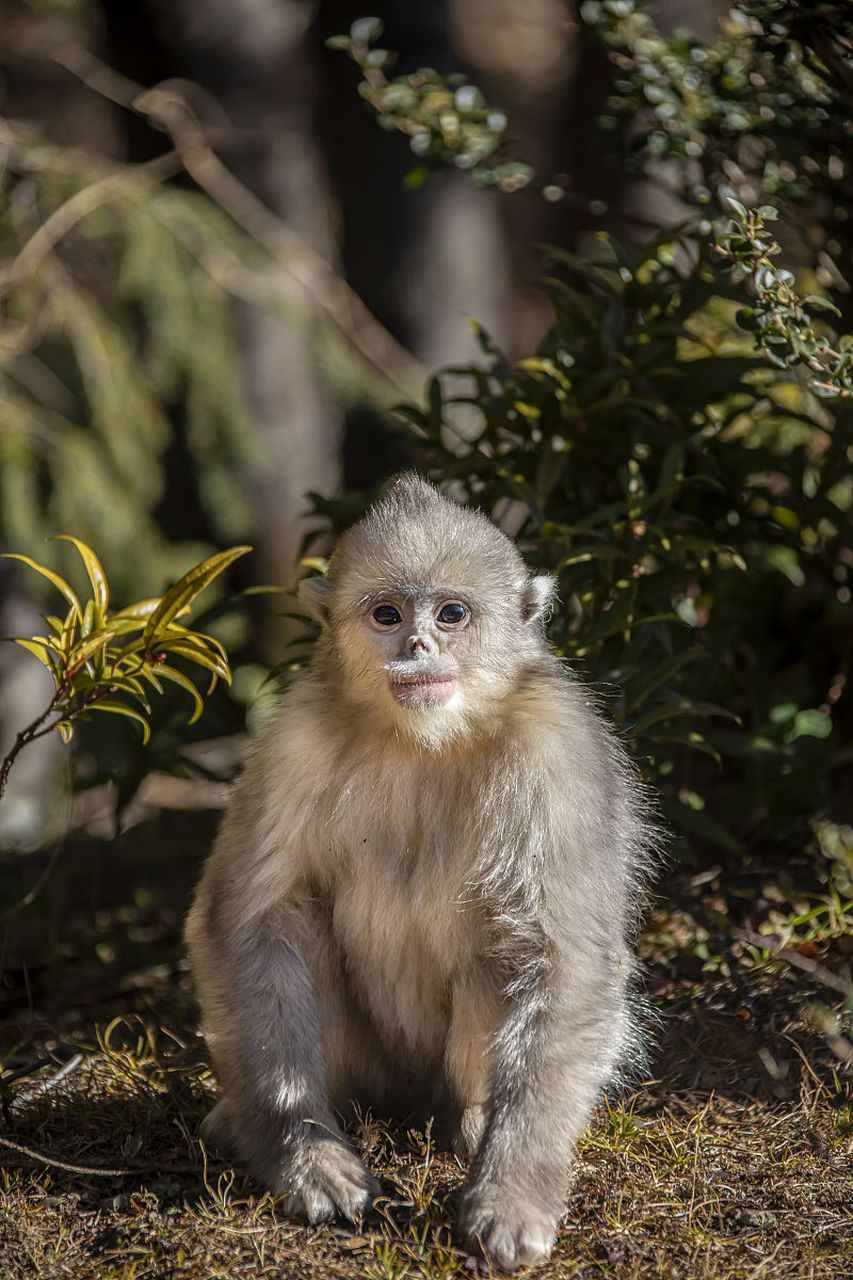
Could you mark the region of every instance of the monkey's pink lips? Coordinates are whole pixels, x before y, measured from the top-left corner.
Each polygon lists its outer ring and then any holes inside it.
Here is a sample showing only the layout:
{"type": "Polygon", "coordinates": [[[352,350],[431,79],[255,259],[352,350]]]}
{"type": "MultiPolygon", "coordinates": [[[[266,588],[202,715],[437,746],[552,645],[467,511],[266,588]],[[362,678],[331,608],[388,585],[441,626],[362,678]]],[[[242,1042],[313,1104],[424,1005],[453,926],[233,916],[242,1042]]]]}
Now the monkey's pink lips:
{"type": "Polygon", "coordinates": [[[452,677],[428,677],[424,676],[410,679],[390,679],[389,684],[393,696],[400,704],[429,705],[444,705],[449,701],[456,689],[456,680],[452,677]]]}

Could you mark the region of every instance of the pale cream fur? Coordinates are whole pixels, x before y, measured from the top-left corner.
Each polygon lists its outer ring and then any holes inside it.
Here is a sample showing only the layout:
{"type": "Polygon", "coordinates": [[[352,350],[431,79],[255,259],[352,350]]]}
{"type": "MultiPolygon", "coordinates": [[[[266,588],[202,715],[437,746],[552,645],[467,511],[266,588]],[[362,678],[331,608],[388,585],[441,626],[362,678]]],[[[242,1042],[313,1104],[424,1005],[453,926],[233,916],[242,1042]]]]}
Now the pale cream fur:
{"type": "Polygon", "coordinates": [[[379,1102],[411,1090],[411,1104],[446,1101],[456,1118],[456,1148],[475,1156],[462,1207],[463,1234],[499,1266],[510,1268],[548,1256],[563,1200],[573,1145],[599,1090],[634,1044],[626,994],[633,965],[626,942],[637,899],[637,871],[650,839],[633,773],[587,694],[549,655],[540,624],[551,586],[529,577],[513,545],[480,515],[456,507],[417,479],[404,479],[341,544],[319,599],[326,630],[311,671],[288,691],[247,765],[202,878],[186,935],[207,1034],[224,1097],[208,1132],[227,1130],[258,1177],[287,1196],[287,1208],[315,1220],[339,1212],[357,1218],[377,1188],[347,1142],[334,1110],[354,1098],[379,1102]],[[399,703],[388,682],[420,671],[454,683],[453,696],[441,703],[399,703]],[[470,616],[455,630],[435,621],[446,598],[464,601],[470,616]],[[403,621],[385,632],[371,612],[379,600],[393,600],[403,621]]]}

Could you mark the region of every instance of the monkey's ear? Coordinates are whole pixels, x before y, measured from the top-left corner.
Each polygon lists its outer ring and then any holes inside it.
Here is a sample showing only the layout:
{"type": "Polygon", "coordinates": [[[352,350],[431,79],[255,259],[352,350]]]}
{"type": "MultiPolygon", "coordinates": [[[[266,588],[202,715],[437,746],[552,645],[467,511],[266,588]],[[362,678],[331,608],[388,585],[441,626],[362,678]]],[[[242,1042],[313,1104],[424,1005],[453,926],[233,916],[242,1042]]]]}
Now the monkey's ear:
{"type": "Polygon", "coordinates": [[[529,623],[541,618],[547,611],[555,595],[557,583],[555,578],[549,575],[539,575],[529,578],[522,591],[522,615],[524,622],[529,623]]]}
{"type": "Polygon", "coordinates": [[[329,621],[329,587],[325,578],[318,576],[303,579],[299,582],[297,592],[298,599],[306,606],[311,616],[323,625],[327,625],[329,621]]]}

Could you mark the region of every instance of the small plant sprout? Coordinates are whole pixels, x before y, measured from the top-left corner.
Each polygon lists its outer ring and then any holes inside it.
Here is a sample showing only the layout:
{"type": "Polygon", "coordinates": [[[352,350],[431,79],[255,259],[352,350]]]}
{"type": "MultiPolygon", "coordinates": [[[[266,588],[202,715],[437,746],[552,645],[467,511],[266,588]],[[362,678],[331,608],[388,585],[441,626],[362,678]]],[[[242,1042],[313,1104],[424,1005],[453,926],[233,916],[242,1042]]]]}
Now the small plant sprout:
{"type": "Polygon", "coordinates": [[[195,565],[161,596],[143,600],[111,613],[110,590],[102,564],[90,547],[75,537],[60,535],[58,539],[72,543],[81,557],[91,586],[91,596],[84,604],[67,580],[23,554],[7,553],[5,557],[22,562],[48,580],[64,598],[68,607],[64,617],[46,615],[48,635],[9,638],[32,654],[47,668],[54,682],[54,693],[46,709],[19,733],[0,766],[0,794],[2,798],[13,762],[24,747],[56,729],[66,744],[72,738],[76,721],[90,719],[93,712],[105,712],[129,718],[140,725],[145,743],[150,736],[150,689],[163,694],[163,680],[177,684],[189,694],[194,704],[189,724],[196,722],[204,708],[204,700],[192,680],[171,661],[177,658],[204,668],[210,674],[209,695],[219,680],[232,681],[226,650],[216,638],[181,625],[178,620],[187,614],[196,596],[237,559],[251,550],[250,546],[236,546],[216,554],[195,565]]]}

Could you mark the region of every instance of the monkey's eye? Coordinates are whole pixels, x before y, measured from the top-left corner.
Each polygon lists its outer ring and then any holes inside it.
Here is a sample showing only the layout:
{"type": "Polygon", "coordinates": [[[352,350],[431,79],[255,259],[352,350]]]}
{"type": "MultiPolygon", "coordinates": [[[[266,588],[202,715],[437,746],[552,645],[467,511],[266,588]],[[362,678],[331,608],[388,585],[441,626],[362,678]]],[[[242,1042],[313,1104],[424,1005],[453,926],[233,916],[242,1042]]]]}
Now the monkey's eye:
{"type": "Polygon", "coordinates": [[[438,622],[446,626],[456,626],[465,621],[468,615],[468,609],[462,604],[458,602],[450,602],[442,606],[437,615],[438,622]]]}
{"type": "Polygon", "coordinates": [[[381,604],[374,609],[372,613],[372,617],[375,623],[382,627],[390,627],[398,625],[402,620],[401,614],[394,606],[387,604],[381,604]]]}

